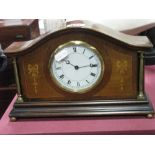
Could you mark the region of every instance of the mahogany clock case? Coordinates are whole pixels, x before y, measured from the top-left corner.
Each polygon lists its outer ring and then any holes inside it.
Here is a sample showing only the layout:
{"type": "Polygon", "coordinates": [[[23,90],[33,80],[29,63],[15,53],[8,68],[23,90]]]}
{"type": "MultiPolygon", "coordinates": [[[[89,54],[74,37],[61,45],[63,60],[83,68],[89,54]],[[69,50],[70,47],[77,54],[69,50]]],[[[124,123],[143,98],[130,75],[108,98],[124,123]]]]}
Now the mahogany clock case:
{"type": "Polygon", "coordinates": [[[16,59],[17,68],[20,86],[19,91],[21,94],[23,102],[16,102],[13,110],[10,115],[11,118],[47,117],[72,116],[104,115],[145,115],[152,114],[153,110],[145,94],[141,99],[138,98],[140,91],[140,85],[143,87],[143,77],[141,83],[140,82],[140,77],[143,73],[140,74],[140,67],[145,67],[140,65],[140,58],[141,52],[147,49],[151,45],[145,46],[133,46],[123,42],[118,39],[110,37],[109,36],[91,29],[83,28],[68,28],[52,33],[50,33],[32,42],[26,47],[19,47],[11,46],[6,50],[6,54],[16,59]],[[55,50],[57,48],[61,45],[71,41],[80,41],[85,42],[96,48],[100,53],[104,61],[105,69],[103,77],[101,81],[94,89],[82,94],[73,93],[65,91],[57,86],[51,77],[49,68],[49,64],[51,56],[55,50]]]}

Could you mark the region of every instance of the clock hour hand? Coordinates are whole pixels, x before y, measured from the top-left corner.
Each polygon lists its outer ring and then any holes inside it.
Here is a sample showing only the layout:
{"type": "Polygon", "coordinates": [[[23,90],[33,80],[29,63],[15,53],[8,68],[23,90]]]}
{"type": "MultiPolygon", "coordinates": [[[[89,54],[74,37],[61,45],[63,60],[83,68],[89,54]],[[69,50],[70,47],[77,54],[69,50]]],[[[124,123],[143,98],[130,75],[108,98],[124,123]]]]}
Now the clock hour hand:
{"type": "Polygon", "coordinates": [[[71,64],[69,60],[65,60],[66,64],[69,64],[73,66],[74,67],[76,66],[72,64],[71,64]]]}
{"type": "Polygon", "coordinates": [[[65,60],[66,64],[69,64],[75,68],[75,70],[78,70],[79,68],[79,66],[71,64],[69,60],[65,60]]]}

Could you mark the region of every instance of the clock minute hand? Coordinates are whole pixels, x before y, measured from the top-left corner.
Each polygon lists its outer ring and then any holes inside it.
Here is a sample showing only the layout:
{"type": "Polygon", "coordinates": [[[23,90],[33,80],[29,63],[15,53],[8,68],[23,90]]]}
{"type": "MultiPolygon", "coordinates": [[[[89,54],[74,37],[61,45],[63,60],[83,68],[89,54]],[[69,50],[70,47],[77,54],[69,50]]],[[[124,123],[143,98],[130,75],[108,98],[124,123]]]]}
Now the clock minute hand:
{"type": "Polygon", "coordinates": [[[90,67],[90,65],[85,65],[87,66],[82,66],[78,68],[90,67]]]}
{"type": "Polygon", "coordinates": [[[89,64],[91,65],[87,65],[79,67],[79,68],[90,67],[96,67],[98,65],[96,64],[89,64]]]}

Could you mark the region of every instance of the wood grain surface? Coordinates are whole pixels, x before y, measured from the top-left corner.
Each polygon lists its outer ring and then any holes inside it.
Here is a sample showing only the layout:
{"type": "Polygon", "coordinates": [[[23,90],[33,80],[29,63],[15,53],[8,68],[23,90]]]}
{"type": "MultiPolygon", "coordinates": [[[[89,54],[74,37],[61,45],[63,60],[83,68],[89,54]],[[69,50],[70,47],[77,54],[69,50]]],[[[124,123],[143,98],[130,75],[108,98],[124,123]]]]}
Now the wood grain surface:
{"type": "Polygon", "coordinates": [[[137,78],[138,72],[137,74],[138,64],[138,53],[134,50],[127,47],[118,45],[106,38],[101,37],[93,34],[88,31],[83,31],[79,32],[75,29],[66,33],[62,33],[54,37],[50,37],[39,46],[35,46],[23,52],[18,58],[18,64],[22,89],[22,93],[25,98],[30,99],[53,100],[77,100],[100,99],[114,99],[137,98],[137,91],[138,85],[137,78]],[[76,94],[65,92],[57,87],[50,75],[48,65],[49,67],[49,60],[52,54],[58,46],[65,43],[69,41],[73,41],[74,40],[80,40],[86,42],[95,47],[99,51],[103,58],[105,65],[105,70],[103,78],[99,85],[92,90],[86,93],[82,94],[76,94]],[[28,68],[35,69],[34,73],[30,73],[28,68]]]}

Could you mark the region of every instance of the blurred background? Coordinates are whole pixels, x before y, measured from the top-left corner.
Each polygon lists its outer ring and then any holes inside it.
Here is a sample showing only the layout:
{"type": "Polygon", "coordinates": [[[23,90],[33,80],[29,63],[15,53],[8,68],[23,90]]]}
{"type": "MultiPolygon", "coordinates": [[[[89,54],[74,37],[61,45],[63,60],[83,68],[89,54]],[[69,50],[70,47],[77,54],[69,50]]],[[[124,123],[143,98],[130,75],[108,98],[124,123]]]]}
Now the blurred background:
{"type": "MultiPolygon", "coordinates": [[[[97,23],[103,24],[103,25],[116,30],[122,31],[127,29],[131,29],[137,27],[155,22],[155,19],[123,19],[119,20],[121,19],[101,20],[96,20],[92,19],[94,20],[90,20],[97,23]]],[[[51,19],[40,19],[39,22],[40,29],[47,31],[54,31],[58,29],[63,28],[66,24],[66,22],[72,21],[77,19],[53,19],[55,20],[51,19]]]]}

